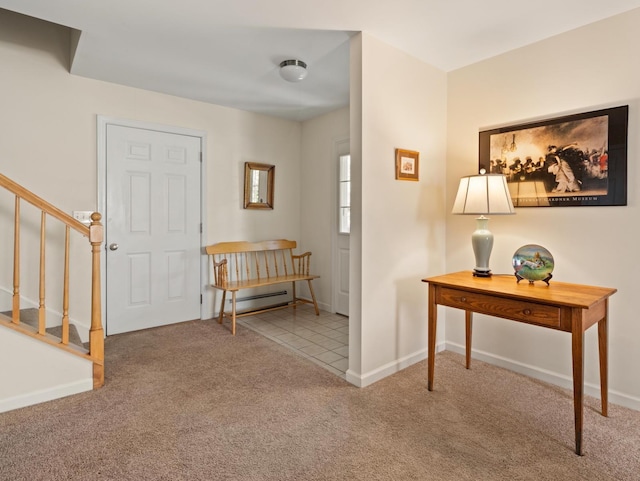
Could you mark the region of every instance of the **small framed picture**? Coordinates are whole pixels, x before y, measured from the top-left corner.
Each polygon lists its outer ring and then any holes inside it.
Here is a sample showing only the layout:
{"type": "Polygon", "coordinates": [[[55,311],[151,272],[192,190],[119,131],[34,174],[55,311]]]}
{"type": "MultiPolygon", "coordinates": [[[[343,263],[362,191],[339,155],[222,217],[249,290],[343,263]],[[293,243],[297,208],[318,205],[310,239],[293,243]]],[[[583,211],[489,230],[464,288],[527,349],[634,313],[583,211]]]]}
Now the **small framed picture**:
{"type": "Polygon", "coordinates": [[[400,149],[395,149],[396,180],[400,180],[419,181],[419,152],[415,151],[400,149]]]}

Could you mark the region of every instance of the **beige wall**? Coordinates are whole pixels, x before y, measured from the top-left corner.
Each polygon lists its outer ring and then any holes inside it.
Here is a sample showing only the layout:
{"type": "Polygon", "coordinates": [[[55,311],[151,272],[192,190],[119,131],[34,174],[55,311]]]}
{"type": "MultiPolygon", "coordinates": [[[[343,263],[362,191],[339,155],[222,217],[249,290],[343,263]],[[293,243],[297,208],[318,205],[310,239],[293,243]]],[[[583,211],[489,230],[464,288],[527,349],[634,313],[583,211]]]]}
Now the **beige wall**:
{"type": "MultiPolygon", "coordinates": [[[[635,367],[640,364],[640,325],[637,321],[634,299],[638,292],[636,270],[633,266],[640,226],[637,187],[639,183],[639,130],[640,64],[635,60],[640,39],[640,10],[636,10],[449,73],[449,82],[447,179],[447,213],[451,208],[459,177],[477,172],[478,131],[494,126],[511,124],[539,118],[626,104],[630,105],[628,168],[628,206],[622,207],[518,208],[515,216],[492,217],[490,227],[496,237],[490,265],[495,273],[512,273],[511,256],[523,244],[534,243],[547,247],[555,258],[554,280],[614,287],[619,290],[610,301],[610,400],[640,409],[640,378],[635,367]]],[[[570,350],[571,340],[567,334],[478,315],[474,336],[474,348],[479,356],[496,363],[568,387],[571,376],[570,350]]],[[[447,271],[470,269],[474,266],[469,236],[475,227],[473,218],[447,214],[447,271]]],[[[590,329],[586,335],[585,377],[591,394],[598,394],[597,342],[596,329],[590,329]]],[[[446,336],[449,348],[459,349],[464,344],[462,314],[452,310],[447,312],[446,336]]]]}
{"type": "Polygon", "coordinates": [[[3,328],[0,334],[0,390],[0,413],[33,404],[93,389],[93,365],[90,361],[71,355],[61,350],[9,329],[3,328]]]}
{"type": "MultiPolygon", "coordinates": [[[[361,195],[352,212],[352,229],[357,231],[351,246],[352,264],[350,334],[360,332],[362,336],[351,336],[349,379],[359,385],[366,385],[426,356],[426,285],[420,282],[420,278],[444,272],[444,201],[446,114],[446,74],[366,34],[362,34],[354,40],[351,62],[361,64],[361,77],[356,73],[352,82],[351,125],[361,124],[361,146],[352,146],[353,196],[361,195]],[[394,152],[396,148],[420,151],[420,182],[395,180],[394,152]],[[361,290],[352,288],[359,282],[361,290]]],[[[358,134],[352,131],[352,140],[358,134]]]]}

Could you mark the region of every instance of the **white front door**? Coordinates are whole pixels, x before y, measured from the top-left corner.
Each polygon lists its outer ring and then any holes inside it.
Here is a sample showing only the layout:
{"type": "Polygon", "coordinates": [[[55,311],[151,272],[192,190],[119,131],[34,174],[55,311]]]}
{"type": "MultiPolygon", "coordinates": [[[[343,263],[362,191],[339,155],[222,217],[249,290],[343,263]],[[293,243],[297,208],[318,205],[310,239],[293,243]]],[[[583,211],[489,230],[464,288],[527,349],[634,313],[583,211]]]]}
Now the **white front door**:
{"type": "Polygon", "coordinates": [[[335,313],[349,316],[349,286],[350,242],[350,194],[351,190],[349,140],[336,143],[336,149],[338,156],[338,221],[336,247],[334,254],[335,258],[334,287],[335,313]]]}
{"type": "Polygon", "coordinates": [[[200,178],[201,138],[147,129],[106,124],[106,204],[105,208],[106,248],[106,327],[108,335],[164,325],[199,318],[201,297],[200,286],[200,245],[201,241],[200,178]]]}
{"type": "Polygon", "coordinates": [[[337,254],[338,258],[337,262],[338,266],[336,285],[336,313],[348,316],[349,314],[349,266],[350,250],[349,246],[350,238],[349,234],[338,234],[338,250],[337,254]]]}

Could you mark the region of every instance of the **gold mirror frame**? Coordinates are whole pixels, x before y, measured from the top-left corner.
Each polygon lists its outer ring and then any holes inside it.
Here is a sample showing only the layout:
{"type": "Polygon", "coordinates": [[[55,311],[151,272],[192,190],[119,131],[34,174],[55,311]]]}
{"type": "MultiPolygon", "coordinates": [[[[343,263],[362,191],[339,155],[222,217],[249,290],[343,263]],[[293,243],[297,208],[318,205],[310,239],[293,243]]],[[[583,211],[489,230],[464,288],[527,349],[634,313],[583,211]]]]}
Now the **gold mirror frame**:
{"type": "Polygon", "coordinates": [[[273,209],[274,188],[275,166],[273,165],[249,162],[245,162],[244,209],[273,209]]]}

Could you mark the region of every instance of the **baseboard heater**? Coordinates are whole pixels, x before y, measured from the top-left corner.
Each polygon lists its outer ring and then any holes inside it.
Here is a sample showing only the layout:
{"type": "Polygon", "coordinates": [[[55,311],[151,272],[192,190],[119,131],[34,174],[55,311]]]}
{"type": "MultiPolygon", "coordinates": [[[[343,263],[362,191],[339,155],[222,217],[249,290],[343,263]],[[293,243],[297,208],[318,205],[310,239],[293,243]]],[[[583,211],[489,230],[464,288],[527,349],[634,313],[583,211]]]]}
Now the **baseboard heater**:
{"type": "MultiPolygon", "coordinates": [[[[236,302],[240,302],[245,301],[260,299],[285,295],[289,292],[285,290],[282,291],[272,292],[268,293],[252,295],[253,296],[240,297],[236,299],[236,302]]],[[[226,302],[230,303],[233,301],[230,299],[226,302]]]]}

